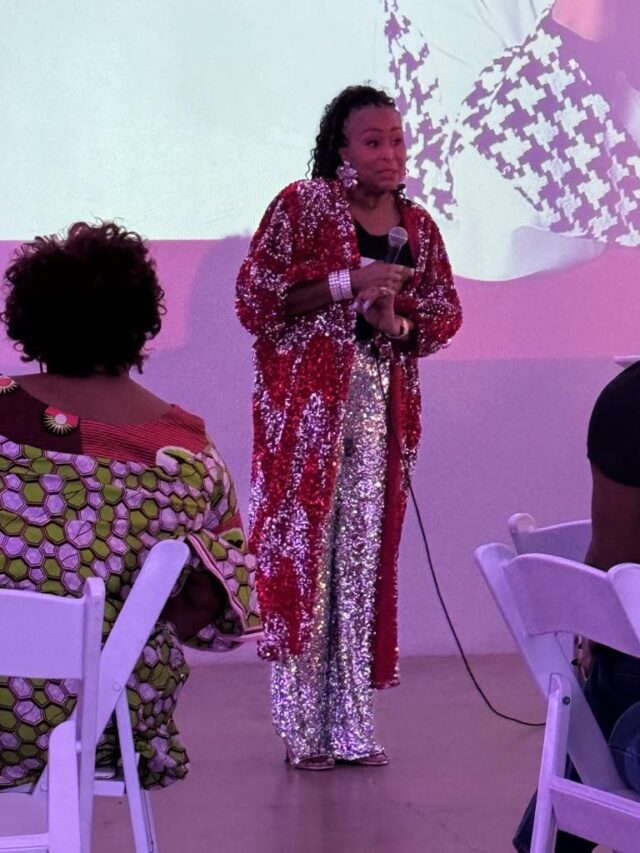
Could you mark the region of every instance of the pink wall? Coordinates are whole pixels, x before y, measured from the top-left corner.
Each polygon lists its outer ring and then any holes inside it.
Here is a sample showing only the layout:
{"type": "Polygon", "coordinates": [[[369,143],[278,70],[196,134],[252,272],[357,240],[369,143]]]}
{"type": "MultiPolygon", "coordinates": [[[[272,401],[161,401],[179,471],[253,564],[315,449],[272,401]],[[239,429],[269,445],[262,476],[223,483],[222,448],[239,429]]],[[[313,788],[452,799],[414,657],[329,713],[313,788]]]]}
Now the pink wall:
{"type": "MultiPolygon", "coordinates": [[[[473,652],[510,649],[510,640],[472,562],[472,550],[483,542],[505,539],[507,517],[514,511],[530,511],[543,523],[586,516],[589,504],[589,473],[584,449],[589,411],[601,387],[616,373],[613,355],[640,350],[640,315],[636,291],[640,262],[640,253],[616,249],[588,265],[552,275],[499,284],[458,281],[466,316],[463,330],[448,350],[422,362],[424,439],[414,481],[442,588],[465,646],[473,652]]],[[[155,243],[153,247],[167,296],[168,316],[143,379],[154,391],[202,414],[235,476],[242,505],[246,512],[251,441],[250,402],[252,375],[250,339],[235,318],[233,302],[234,277],[248,245],[244,237],[217,242],[193,241],[155,243]]],[[[403,653],[444,653],[454,651],[429,578],[417,526],[410,510],[401,551],[401,643],[403,653]]],[[[25,371],[8,343],[1,343],[0,370],[25,371]]],[[[0,263],[4,266],[12,245],[0,243],[0,263]]]]}

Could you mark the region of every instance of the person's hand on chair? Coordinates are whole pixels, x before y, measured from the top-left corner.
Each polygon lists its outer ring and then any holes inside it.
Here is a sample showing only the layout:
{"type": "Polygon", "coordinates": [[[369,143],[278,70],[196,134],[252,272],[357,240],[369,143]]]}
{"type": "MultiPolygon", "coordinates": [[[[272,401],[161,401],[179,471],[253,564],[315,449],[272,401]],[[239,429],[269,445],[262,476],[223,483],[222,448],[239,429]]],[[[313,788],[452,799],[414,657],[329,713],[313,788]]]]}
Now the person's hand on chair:
{"type": "Polygon", "coordinates": [[[584,637],[576,637],[575,648],[575,658],[572,663],[576,666],[581,682],[585,683],[590,675],[592,670],[595,659],[596,644],[584,637]]]}

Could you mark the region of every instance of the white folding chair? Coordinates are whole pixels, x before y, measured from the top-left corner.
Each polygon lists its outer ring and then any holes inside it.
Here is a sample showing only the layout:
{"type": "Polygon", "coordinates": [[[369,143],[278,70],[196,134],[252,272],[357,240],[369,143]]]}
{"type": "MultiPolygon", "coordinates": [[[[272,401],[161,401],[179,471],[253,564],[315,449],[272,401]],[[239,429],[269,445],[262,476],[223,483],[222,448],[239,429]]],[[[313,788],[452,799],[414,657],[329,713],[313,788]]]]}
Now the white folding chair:
{"type": "Polygon", "coordinates": [[[623,369],[625,369],[635,363],[640,361],[640,355],[622,355],[614,357],[614,363],[623,369]]]}
{"type": "Polygon", "coordinates": [[[636,853],[640,848],[640,797],[625,786],[616,769],[606,741],[588,705],[558,638],[561,632],[576,633],[633,656],[640,657],[640,565],[622,564],[606,573],[580,563],[542,554],[517,555],[505,545],[493,544],[478,548],[475,556],[500,610],[548,705],[547,720],[540,771],[532,853],[552,853],[558,828],[623,853],[636,853]],[[567,755],[582,778],[580,783],[565,778],[567,755]]]}
{"type": "Polygon", "coordinates": [[[27,591],[0,590],[0,620],[4,639],[0,646],[0,674],[25,678],[74,679],[77,683],[77,704],[74,719],[53,729],[50,740],[48,770],[30,793],[3,793],[0,799],[0,850],[40,850],[52,853],[89,853],[92,817],[99,665],[105,593],[103,582],[96,577],[86,581],[82,598],[62,597],[27,591]]]}
{"type": "Polygon", "coordinates": [[[127,797],[136,853],[157,853],[158,845],[148,793],[140,785],[126,689],[126,683],[136,664],[168,598],[172,589],[189,557],[189,548],[183,541],[167,540],[157,544],[151,549],[108,638],[101,654],[97,730],[100,737],[115,711],[116,724],[122,761],[122,770],[117,772],[114,767],[112,778],[95,777],[94,792],[97,796],[127,797]]]}
{"type": "Polygon", "coordinates": [[[57,851],[61,853],[81,853],[81,832],[77,745],[77,727],[75,719],[69,719],[52,729],[49,739],[47,764],[49,769],[48,780],[46,787],[47,798],[33,794],[15,793],[10,789],[2,794],[3,806],[10,806],[1,810],[0,822],[3,835],[0,839],[0,850],[23,851],[57,851]],[[19,807],[14,808],[16,801],[19,807]]]}
{"type": "MultiPolygon", "coordinates": [[[[517,554],[534,553],[546,554],[583,563],[591,540],[592,527],[590,519],[586,519],[561,523],[539,528],[535,519],[531,514],[519,513],[511,516],[508,521],[508,526],[517,554]]],[[[581,638],[566,634],[561,639],[561,643],[567,657],[570,661],[577,658],[581,638]]]]}
{"type": "Polygon", "coordinates": [[[591,519],[586,519],[562,523],[544,527],[538,527],[535,519],[531,514],[519,513],[511,516],[508,521],[508,526],[517,554],[534,553],[548,554],[579,562],[583,562],[591,540],[591,519]]]}

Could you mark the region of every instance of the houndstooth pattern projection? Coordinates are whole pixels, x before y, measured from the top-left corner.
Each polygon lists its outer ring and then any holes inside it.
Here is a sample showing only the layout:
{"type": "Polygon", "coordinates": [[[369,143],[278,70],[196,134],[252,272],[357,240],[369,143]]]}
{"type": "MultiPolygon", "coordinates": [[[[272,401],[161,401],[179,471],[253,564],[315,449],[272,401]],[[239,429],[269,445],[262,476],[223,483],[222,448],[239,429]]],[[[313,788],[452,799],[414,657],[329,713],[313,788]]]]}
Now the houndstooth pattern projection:
{"type": "Polygon", "coordinates": [[[513,182],[518,190],[536,209],[549,229],[569,235],[632,246],[640,244],[640,148],[613,114],[610,104],[596,89],[579,64],[568,52],[559,34],[550,28],[551,20],[547,14],[536,30],[522,45],[512,49],[483,71],[474,89],[463,105],[453,145],[453,155],[467,145],[472,145],[485,157],[494,162],[502,175],[513,182]]]}
{"type": "Polygon", "coordinates": [[[387,0],[387,35],[391,57],[391,69],[399,93],[398,104],[408,120],[409,167],[421,185],[419,191],[441,213],[451,218],[455,208],[451,168],[457,155],[471,146],[487,159],[539,213],[543,225],[554,232],[632,247],[640,243],[640,147],[614,114],[610,103],[597,88],[568,48],[548,13],[523,43],[510,49],[485,68],[461,108],[452,134],[449,129],[429,51],[420,32],[398,12],[398,0],[387,0]]]}
{"type": "Polygon", "coordinates": [[[419,31],[408,18],[400,14],[397,0],[385,0],[386,22],[385,31],[390,57],[389,68],[395,81],[397,106],[405,121],[408,160],[407,167],[410,176],[407,180],[409,192],[422,198],[427,206],[451,219],[455,204],[452,192],[452,179],[448,159],[448,151],[451,140],[451,125],[442,103],[439,84],[428,47],[419,31]]]}

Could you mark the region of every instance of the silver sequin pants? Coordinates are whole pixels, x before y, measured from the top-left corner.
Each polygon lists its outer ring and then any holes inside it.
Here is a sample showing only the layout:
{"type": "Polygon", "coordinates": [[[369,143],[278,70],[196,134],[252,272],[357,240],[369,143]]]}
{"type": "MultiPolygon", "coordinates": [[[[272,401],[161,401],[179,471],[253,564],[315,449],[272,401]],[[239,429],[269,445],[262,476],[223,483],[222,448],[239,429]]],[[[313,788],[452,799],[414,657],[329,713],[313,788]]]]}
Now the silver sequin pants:
{"type": "Polygon", "coordinates": [[[344,423],[341,459],[323,563],[319,573],[310,644],[304,653],[272,666],[272,711],[276,732],[286,739],[298,760],[318,753],[345,759],[361,757],[381,749],[374,738],[373,719],[373,691],[370,686],[375,584],[380,550],[386,467],[386,406],[380,383],[381,378],[385,395],[388,389],[388,365],[376,361],[368,343],[358,343],[356,350],[344,423]]]}

